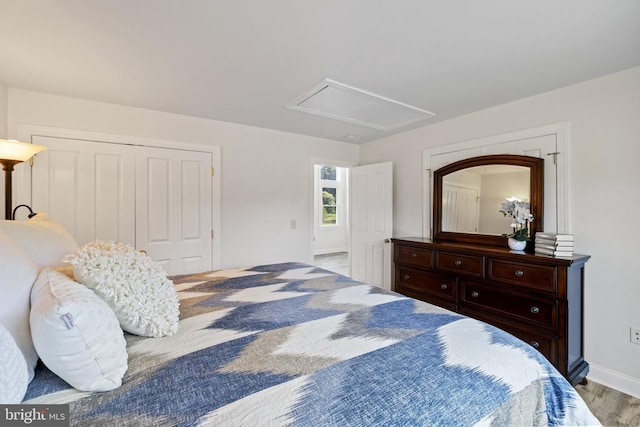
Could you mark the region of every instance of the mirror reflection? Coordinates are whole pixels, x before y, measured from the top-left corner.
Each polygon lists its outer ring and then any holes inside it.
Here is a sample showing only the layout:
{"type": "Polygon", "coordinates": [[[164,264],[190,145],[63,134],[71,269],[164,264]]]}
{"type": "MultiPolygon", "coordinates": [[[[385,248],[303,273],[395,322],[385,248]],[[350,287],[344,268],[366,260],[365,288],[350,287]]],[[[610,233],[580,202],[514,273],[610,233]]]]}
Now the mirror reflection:
{"type": "Polygon", "coordinates": [[[501,205],[506,199],[515,199],[526,202],[530,202],[530,168],[522,166],[495,164],[471,167],[453,172],[444,176],[442,180],[442,231],[449,232],[476,233],[494,235],[499,235],[512,232],[511,225],[512,219],[504,216],[500,211],[501,205]]]}

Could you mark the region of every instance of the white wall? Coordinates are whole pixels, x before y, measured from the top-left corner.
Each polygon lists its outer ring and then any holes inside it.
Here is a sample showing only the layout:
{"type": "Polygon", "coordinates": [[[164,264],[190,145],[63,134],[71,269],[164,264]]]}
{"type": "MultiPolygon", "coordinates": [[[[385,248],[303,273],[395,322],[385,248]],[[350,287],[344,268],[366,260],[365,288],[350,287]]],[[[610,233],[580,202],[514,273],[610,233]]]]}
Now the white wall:
{"type": "Polygon", "coordinates": [[[593,258],[586,264],[585,305],[585,357],[591,365],[591,379],[640,397],[640,346],[630,344],[629,326],[640,327],[640,283],[638,279],[637,214],[640,210],[640,67],[625,71],[417,129],[361,146],[360,161],[364,164],[386,161],[394,161],[394,227],[396,236],[413,236],[422,234],[422,183],[421,158],[422,149],[564,121],[571,124],[570,189],[571,225],[576,237],[576,252],[590,254],[593,258]]]}
{"type": "MultiPolygon", "coordinates": [[[[357,161],[360,150],[360,164],[394,161],[394,236],[419,236],[422,232],[422,149],[564,121],[571,122],[570,186],[572,231],[576,234],[576,252],[593,255],[586,268],[585,323],[585,348],[592,379],[640,397],[640,346],[629,344],[629,326],[640,327],[640,284],[636,270],[636,215],[640,207],[640,68],[626,71],[414,130],[360,146],[228,123],[36,93],[12,88],[8,88],[7,137],[15,137],[17,123],[25,123],[215,145],[222,147],[222,263],[226,267],[291,260],[308,261],[310,250],[310,157],[357,161]],[[290,230],[290,219],[297,220],[297,229],[290,230]]],[[[2,129],[3,91],[0,89],[0,133],[2,129]]]]}
{"type": "Polygon", "coordinates": [[[513,232],[511,226],[512,218],[504,216],[499,210],[506,198],[515,197],[520,200],[529,201],[529,194],[530,184],[528,171],[518,172],[496,174],[486,174],[482,176],[481,196],[480,205],[480,225],[479,229],[483,233],[500,235],[513,232]]]}
{"type": "Polygon", "coordinates": [[[6,139],[7,131],[7,120],[8,116],[7,112],[8,106],[8,87],[0,81],[0,139],[6,139]]]}
{"type": "Polygon", "coordinates": [[[311,158],[327,158],[357,163],[359,149],[356,145],[247,126],[71,98],[8,88],[8,137],[15,137],[19,123],[146,137],[190,143],[197,143],[221,147],[222,167],[222,231],[216,235],[222,239],[222,267],[235,267],[289,261],[310,262],[311,196],[311,158]],[[291,219],[296,221],[296,229],[291,229],[291,219]]]}
{"type": "MultiPolygon", "coordinates": [[[[7,139],[7,119],[8,97],[8,87],[0,81],[0,139],[7,139]]],[[[0,218],[4,220],[5,201],[4,194],[0,199],[0,218]]],[[[4,172],[2,171],[2,167],[0,167],[0,188],[4,188],[4,172]]]]}

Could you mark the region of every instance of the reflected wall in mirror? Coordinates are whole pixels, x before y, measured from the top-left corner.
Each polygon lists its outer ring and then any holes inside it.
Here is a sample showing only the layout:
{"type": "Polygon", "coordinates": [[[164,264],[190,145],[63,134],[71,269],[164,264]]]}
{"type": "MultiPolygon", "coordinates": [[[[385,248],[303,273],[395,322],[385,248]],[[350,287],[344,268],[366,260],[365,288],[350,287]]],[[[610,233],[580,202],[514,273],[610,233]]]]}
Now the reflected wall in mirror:
{"type": "Polygon", "coordinates": [[[504,246],[506,239],[501,235],[511,233],[511,218],[505,217],[500,211],[501,204],[507,199],[514,199],[530,203],[534,220],[529,226],[531,233],[542,230],[543,194],[543,159],[528,156],[510,155],[491,155],[467,159],[447,165],[434,172],[434,208],[433,219],[434,239],[504,246]]]}
{"type": "Polygon", "coordinates": [[[472,167],[451,173],[443,177],[442,212],[442,231],[489,234],[502,235],[511,231],[511,220],[503,215],[499,210],[505,199],[514,199],[530,203],[530,172],[528,167],[511,165],[493,165],[472,167]]]}

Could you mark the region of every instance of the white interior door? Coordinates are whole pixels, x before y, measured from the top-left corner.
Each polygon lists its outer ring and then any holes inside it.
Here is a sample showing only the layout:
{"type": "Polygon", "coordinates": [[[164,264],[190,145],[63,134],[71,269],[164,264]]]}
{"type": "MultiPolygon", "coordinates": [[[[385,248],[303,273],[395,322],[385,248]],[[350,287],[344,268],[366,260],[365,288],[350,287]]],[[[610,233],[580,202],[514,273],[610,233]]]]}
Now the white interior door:
{"type": "Polygon", "coordinates": [[[351,214],[351,247],[350,254],[351,276],[355,279],[387,289],[391,288],[391,245],[389,240],[392,236],[393,223],[392,162],[381,163],[356,167],[351,168],[350,178],[351,214]]]}
{"type": "Polygon", "coordinates": [[[47,147],[47,149],[35,157],[31,177],[31,205],[35,212],[45,212],[68,229],[80,245],[96,240],[115,241],[135,245],[134,217],[135,213],[135,166],[134,147],[117,144],[101,143],[90,141],[42,136],[33,136],[33,142],[47,147]]]}
{"type": "Polygon", "coordinates": [[[146,250],[150,256],[160,264],[168,274],[184,274],[212,270],[212,219],[211,206],[212,184],[212,153],[144,147],[137,147],[136,162],[136,238],[137,248],[146,250]]]}

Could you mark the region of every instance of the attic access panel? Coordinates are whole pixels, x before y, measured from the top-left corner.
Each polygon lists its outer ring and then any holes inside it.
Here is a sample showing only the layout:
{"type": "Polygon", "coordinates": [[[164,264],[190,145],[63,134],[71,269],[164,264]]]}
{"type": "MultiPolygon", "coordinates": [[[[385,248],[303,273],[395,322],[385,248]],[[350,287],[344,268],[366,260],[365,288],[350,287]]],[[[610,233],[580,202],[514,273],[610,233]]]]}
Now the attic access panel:
{"type": "Polygon", "coordinates": [[[375,129],[383,131],[388,131],[397,129],[419,121],[433,117],[436,114],[409,105],[346,85],[329,79],[325,79],[305,94],[299,97],[287,105],[288,108],[375,129]]]}

